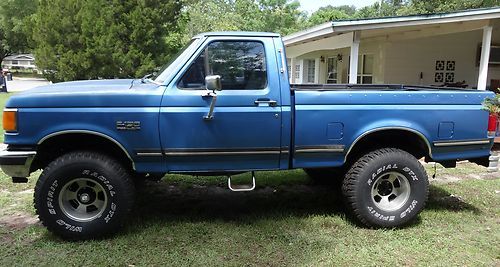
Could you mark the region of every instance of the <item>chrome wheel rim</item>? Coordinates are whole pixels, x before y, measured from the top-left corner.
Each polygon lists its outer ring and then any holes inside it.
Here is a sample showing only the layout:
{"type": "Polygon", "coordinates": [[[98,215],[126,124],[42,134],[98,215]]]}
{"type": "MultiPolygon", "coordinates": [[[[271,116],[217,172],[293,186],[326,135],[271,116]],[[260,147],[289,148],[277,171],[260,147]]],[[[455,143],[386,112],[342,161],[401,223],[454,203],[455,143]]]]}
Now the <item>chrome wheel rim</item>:
{"type": "Polygon", "coordinates": [[[384,211],[394,211],[400,209],[408,201],[411,191],[409,180],[403,175],[397,172],[389,172],[381,175],[376,178],[372,186],[371,195],[374,205],[378,208],[384,211]]]}
{"type": "Polygon", "coordinates": [[[84,178],[76,178],[65,184],[62,189],[59,195],[59,206],[64,214],[73,220],[81,222],[86,222],[91,221],[101,216],[107,204],[107,195],[102,185],[90,179],[84,178]]]}

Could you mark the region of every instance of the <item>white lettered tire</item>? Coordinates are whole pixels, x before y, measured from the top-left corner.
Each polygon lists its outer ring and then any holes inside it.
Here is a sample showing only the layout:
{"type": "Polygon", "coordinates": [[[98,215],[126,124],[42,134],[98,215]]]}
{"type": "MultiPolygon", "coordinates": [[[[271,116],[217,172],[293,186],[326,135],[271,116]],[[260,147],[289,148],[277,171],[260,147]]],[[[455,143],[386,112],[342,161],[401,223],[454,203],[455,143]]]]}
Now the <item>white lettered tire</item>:
{"type": "Polygon", "coordinates": [[[97,238],[109,235],[117,231],[123,224],[133,206],[135,191],[133,181],[128,171],[118,162],[110,157],[94,152],[71,152],[56,159],[45,168],[39,178],[35,187],[34,202],[36,212],[41,222],[53,233],[65,239],[78,240],[97,238]]]}
{"type": "Polygon", "coordinates": [[[416,218],[425,205],[428,197],[428,177],[425,170],[415,157],[403,150],[392,148],[384,148],[369,153],[362,157],[354,163],[346,175],[342,187],[343,196],[348,208],[359,221],[370,227],[396,227],[404,225],[416,218]]]}

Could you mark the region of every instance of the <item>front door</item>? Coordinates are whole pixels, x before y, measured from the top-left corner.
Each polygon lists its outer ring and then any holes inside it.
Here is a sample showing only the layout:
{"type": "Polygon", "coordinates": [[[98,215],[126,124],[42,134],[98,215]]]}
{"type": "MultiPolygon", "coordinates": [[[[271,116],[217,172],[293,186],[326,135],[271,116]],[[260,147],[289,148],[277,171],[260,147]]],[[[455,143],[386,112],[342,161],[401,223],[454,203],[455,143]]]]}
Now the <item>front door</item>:
{"type": "Polygon", "coordinates": [[[275,169],[279,168],[281,125],[281,104],[279,86],[278,72],[274,46],[272,38],[260,38],[242,37],[237,40],[223,37],[207,39],[197,53],[178,75],[175,81],[166,89],[160,113],[160,132],[162,145],[169,171],[217,171],[275,169]],[[222,91],[217,92],[217,98],[212,118],[206,118],[213,97],[207,95],[204,78],[209,75],[221,75],[222,91]]]}

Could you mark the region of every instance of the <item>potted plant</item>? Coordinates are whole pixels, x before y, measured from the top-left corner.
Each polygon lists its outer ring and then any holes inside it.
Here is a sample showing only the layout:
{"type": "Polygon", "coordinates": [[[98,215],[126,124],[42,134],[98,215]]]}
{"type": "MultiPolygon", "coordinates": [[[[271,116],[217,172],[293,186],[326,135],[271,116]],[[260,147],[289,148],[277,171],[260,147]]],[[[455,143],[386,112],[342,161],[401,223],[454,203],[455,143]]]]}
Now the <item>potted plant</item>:
{"type": "Polygon", "coordinates": [[[500,114],[500,94],[495,94],[497,95],[493,98],[486,98],[483,103],[484,109],[490,112],[490,114],[494,115],[499,118],[500,114]]]}

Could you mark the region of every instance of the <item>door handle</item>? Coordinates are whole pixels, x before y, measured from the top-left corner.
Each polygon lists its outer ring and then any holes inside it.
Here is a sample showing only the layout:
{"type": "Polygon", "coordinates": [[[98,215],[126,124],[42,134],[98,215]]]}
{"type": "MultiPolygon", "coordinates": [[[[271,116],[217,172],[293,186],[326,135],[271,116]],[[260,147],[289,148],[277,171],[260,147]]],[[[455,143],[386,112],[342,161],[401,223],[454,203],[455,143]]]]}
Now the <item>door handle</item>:
{"type": "Polygon", "coordinates": [[[273,107],[277,106],[277,101],[269,99],[270,98],[258,98],[254,103],[258,106],[269,106],[273,107]]]}

